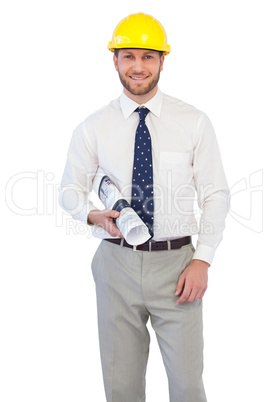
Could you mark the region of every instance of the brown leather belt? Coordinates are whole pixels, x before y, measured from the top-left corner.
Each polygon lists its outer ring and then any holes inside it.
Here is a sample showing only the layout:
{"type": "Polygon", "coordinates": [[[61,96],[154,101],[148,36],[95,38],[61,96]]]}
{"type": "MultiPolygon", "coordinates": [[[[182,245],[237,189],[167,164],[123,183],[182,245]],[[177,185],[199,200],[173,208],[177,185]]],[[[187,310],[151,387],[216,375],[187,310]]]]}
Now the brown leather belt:
{"type": "Polygon", "coordinates": [[[124,247],[132,248],[135,252],[135,250],[146,251],[160,251],[178,249],[182,247],[191,243],[191,236],[187,236],[185,237],[173,240],[161,241],[157,242],[151,241],[137,246],[133,246],[129,244],[123,239],[106,239],[104,240],[115,244],[120,245],[124,247]]]}

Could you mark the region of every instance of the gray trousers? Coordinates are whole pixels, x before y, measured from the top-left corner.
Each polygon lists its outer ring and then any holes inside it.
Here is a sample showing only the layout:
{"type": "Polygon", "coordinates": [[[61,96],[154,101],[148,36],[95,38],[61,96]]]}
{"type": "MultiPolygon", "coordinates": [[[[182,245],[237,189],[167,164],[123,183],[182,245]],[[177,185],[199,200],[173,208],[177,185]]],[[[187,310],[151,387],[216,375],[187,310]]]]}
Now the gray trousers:
{"type": "Polygon", "coordinates": [[[145,402],[145,379],[150,339],[146,324],[149,318],[156,334],[168,377],[170,402],[206,402],[206,398],[202,378],[203,365],[202,300],[176,305],[175,289],[180,275],[192,259],[194,249],[192,245],[185,246],[178,250],[150,252],[136,251],[106,241],[102,241],[94,256],[92,263],[92,271],[96,285],[99,337],[103,375],[106,397],[108,402],[145,402]]]}

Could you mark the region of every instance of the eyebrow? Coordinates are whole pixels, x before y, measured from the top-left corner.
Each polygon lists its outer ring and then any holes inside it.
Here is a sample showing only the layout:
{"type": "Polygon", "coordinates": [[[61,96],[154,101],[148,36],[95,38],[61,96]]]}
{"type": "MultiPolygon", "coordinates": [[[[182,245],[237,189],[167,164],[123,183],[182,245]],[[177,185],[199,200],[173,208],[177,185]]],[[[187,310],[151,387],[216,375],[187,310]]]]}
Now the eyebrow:
{"type": "MultiPolygon", "coordinates": [[[[136,49],[140,50],[144,50],[144,53],[147,54],[153,54],[157,53],[157,51],[149,49],[145,49],[133,48],[133,50],[137,50],[136,49]]],[[[131,48],[127,49],[120,49],[124,52],[122,53],[128,53],[132,54],[134,53],[131,48]]]]}

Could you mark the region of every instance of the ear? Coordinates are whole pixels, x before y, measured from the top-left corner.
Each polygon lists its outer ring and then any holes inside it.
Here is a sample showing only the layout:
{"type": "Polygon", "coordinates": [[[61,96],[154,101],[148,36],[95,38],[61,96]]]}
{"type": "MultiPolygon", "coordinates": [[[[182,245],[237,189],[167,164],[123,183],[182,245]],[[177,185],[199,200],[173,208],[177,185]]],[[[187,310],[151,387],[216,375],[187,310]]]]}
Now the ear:
{"type": "Polygon", "coordinates": [[[163,54],[160,59],[160,71],[163,71],[163,66],[165,58],[165,55],[163,54]]]}
{"type": "Polygon", "coordinates": [[[116,71],[118,71],[118,59],[114,53],[113,58],[113,60],[116,71]]]}

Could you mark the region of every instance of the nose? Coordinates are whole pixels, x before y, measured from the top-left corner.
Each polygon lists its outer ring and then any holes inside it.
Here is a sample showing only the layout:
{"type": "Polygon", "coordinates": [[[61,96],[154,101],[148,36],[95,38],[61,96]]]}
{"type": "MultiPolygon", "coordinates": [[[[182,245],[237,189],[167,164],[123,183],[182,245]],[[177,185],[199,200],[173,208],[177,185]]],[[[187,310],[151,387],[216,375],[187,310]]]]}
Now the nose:
{"type": "Polygon", "coordinates": [[[133,63],[133,70],[137,73],[141,73],[144,69],[143,61],[141,57],[136,57],[133,63]]]}

